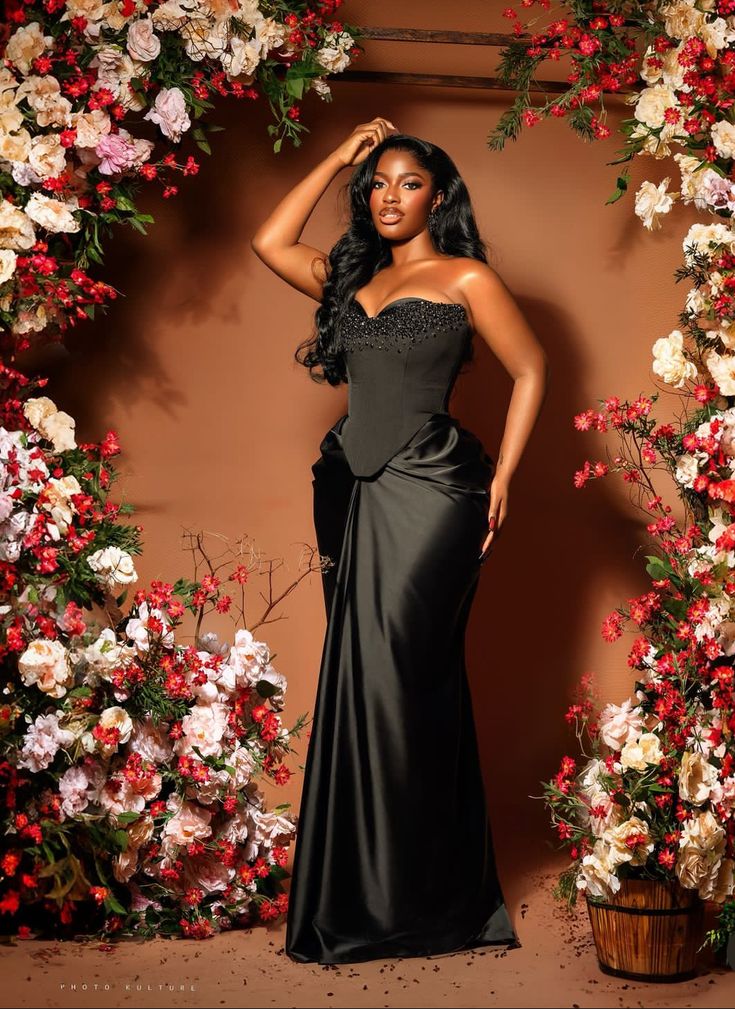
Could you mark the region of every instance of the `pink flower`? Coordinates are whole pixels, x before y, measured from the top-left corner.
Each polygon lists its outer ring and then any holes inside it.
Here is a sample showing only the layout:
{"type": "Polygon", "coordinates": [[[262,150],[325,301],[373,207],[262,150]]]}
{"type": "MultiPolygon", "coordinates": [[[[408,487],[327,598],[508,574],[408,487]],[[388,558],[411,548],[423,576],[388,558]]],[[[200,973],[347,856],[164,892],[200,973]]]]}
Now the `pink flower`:
{"type": "Polygon", "coordinates": [[[96,146],[95,152],[101,159],[98,169],[100,173],[110,175],[124,172],[133,166],[137,160],[136,148],[132,143],[119,133],[110,133],[103,136],[96,146]]]}

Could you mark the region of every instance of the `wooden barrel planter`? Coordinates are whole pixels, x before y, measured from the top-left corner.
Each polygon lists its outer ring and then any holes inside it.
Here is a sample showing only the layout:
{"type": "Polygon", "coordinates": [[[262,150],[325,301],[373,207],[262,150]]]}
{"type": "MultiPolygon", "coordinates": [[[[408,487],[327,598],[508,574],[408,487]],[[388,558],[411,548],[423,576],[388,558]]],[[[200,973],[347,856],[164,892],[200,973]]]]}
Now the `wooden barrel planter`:
{"type": "Polygon", "coordinates": [[[685,889],[677,882],[629,879],[621,881],[621,886],[610,903],[588,897],[587,904],[600,967],[604,973],[625,978],[653,982],[672,982],[686,980],[695,976],[697,952],[704,940],[704,903],[694,890],[685,889]]]}

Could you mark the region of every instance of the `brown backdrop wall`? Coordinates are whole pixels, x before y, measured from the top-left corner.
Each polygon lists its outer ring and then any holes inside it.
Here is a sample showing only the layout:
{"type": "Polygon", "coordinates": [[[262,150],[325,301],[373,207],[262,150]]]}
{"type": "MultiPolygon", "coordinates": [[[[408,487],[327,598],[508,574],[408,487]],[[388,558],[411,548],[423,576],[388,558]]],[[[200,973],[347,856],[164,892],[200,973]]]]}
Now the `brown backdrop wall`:
{"type": "MultiPolygon", "coordinates": [[[[427,138],[448,150],[468,184],[480,228],[499,270],[549,354],[552,371],[550,392],[534,436],[511,488],[509,519],[483,573],[470,624],[467,658],[495,835],[508,886],[540,857],[550,836],[541,803],[530,799],[575,742],[562,721],[571,688],[583,671],[595,671],[604,700],[623,700],[634,681],[625,663],[630,634],[612,647],[600,639],[600,621],[616,605],[644,588],[645,521],[632,507],[619,477],[576,491],[571,479],[584,458],[604,455],[605,440],[573,431],[572,415],[613,393],[627,398],[652,389],[651,343],[673,329],[686,291],[673,283],[689,212],[677,207],[662,233],[648,234],[633,215],[632,198],[605,207],[614,188],[617,139],[585,145],[562,121],[539,125],[501,153],[489,152],[485,140],[513,96],[506,92],[347,83],[336,78],[331,106],[310,95],[302,112],[311,129],[300,149],[272,154],[266,102],[221,102],[212,118],[227,129],[213,136],[214,157],[201,155],[200,175],[182,182],[179,197],[163,202],[151,186],[141,196],[142,207],[157,218],[148,237],[120,232],[111,245],[104,276],[125,294],[102,320],[78,327],[65,349],[42,355],[36,363],[51,376],[49,395],[78,418],[78,439],[97,440],[114,427],[124,448],[118,496],[134,503],[144,528],[145,554],[137,562],[142,584],[192,573],[180,539],[183,528],[252,536],[267,555],[286,559],[281,585],[297,575],[302,542],[313,543],[310,470],[325,431],[346,409],[346,390],[316,385],[293,359],[294,347],[311,332],[316,304],[277,278],[251,253],[249,237],[283,195],[360,122],[386,115],[401,130],[427,138]],[[519,838],[525,838],[528,863],[519,858],[519,838]]],[[[320,576],[313,575],[286,601],[283,618],[259,632],[277,654],[274,665],[289,679],[286,724],[313,707],[324,627],[320,576]]],[[[450,408],[496,456],[512,383],[477,336],[475,364],[459,381],[450,408]]],[[[343,18],[363,24],[508,31],[501,6],[477,1],[450,8],[435,2],[409,3],[393,9],[381,2],[344,4],[343,18]]],[[[368,53],[354,67],[482,74],[493,73],[497,49],[367,42],[368,53]]],[[[350,176],[346,169],[328,190],[304,230],[304,240],[327,251],[345,228],[340,191],[350,176]]],[[[642,178],[660,181],[663,166],[640,158],[633,166],[633,193],[642,178]]],[[[298,805],[302,774],[271,795],[298,805]]],[[[608,99],[612,127],[631,111],[616,98],[608,99]]],[[[664,410],[676,405],[676,396],[663,394],[664,410]]],[[[228,620],[209,624],[226,635],[228,620]]],[[[251,613],[262,610],[252,590],[251,613]]]]}

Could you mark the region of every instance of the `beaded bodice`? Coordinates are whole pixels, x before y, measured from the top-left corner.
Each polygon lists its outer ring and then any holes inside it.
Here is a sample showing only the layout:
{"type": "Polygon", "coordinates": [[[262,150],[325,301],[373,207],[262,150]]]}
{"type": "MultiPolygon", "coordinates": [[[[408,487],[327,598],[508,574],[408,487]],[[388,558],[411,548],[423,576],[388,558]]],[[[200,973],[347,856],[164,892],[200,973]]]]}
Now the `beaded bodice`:
{"type": "Polygon", "coordinates": [[[458,371],[471,352],[472,329],[463,305],[406,296],[391,302],[375,316],[368,316],[361,304],[354,299],[350,301],[341,329],[340,345],[348,378],[348,415],[342,430],[344,451],[354,476],[367,477],[375,475],[410,439],[432,414],[448,412],[448,403],[458,371]]]}

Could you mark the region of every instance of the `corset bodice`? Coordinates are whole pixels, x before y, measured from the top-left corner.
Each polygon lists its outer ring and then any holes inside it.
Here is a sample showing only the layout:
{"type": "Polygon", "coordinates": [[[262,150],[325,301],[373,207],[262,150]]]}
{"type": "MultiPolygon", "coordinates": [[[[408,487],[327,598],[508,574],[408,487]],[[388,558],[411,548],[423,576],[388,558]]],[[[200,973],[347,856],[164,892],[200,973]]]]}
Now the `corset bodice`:
{"type": "Polygon", "coordinates": [[[472,330],[464,307],[458,303],[439,302],[417,297],[404,297],[391,302],[375,317],[368,316],[359,301],[350,300],[342,325],[340,343],[348,378],[348,415],[342,430],[344,450],[353,475],[363,477],[373,476],[400,450],[433,414],[448,413],[448,403],[459,369],[471,352],[472,330]]]}

